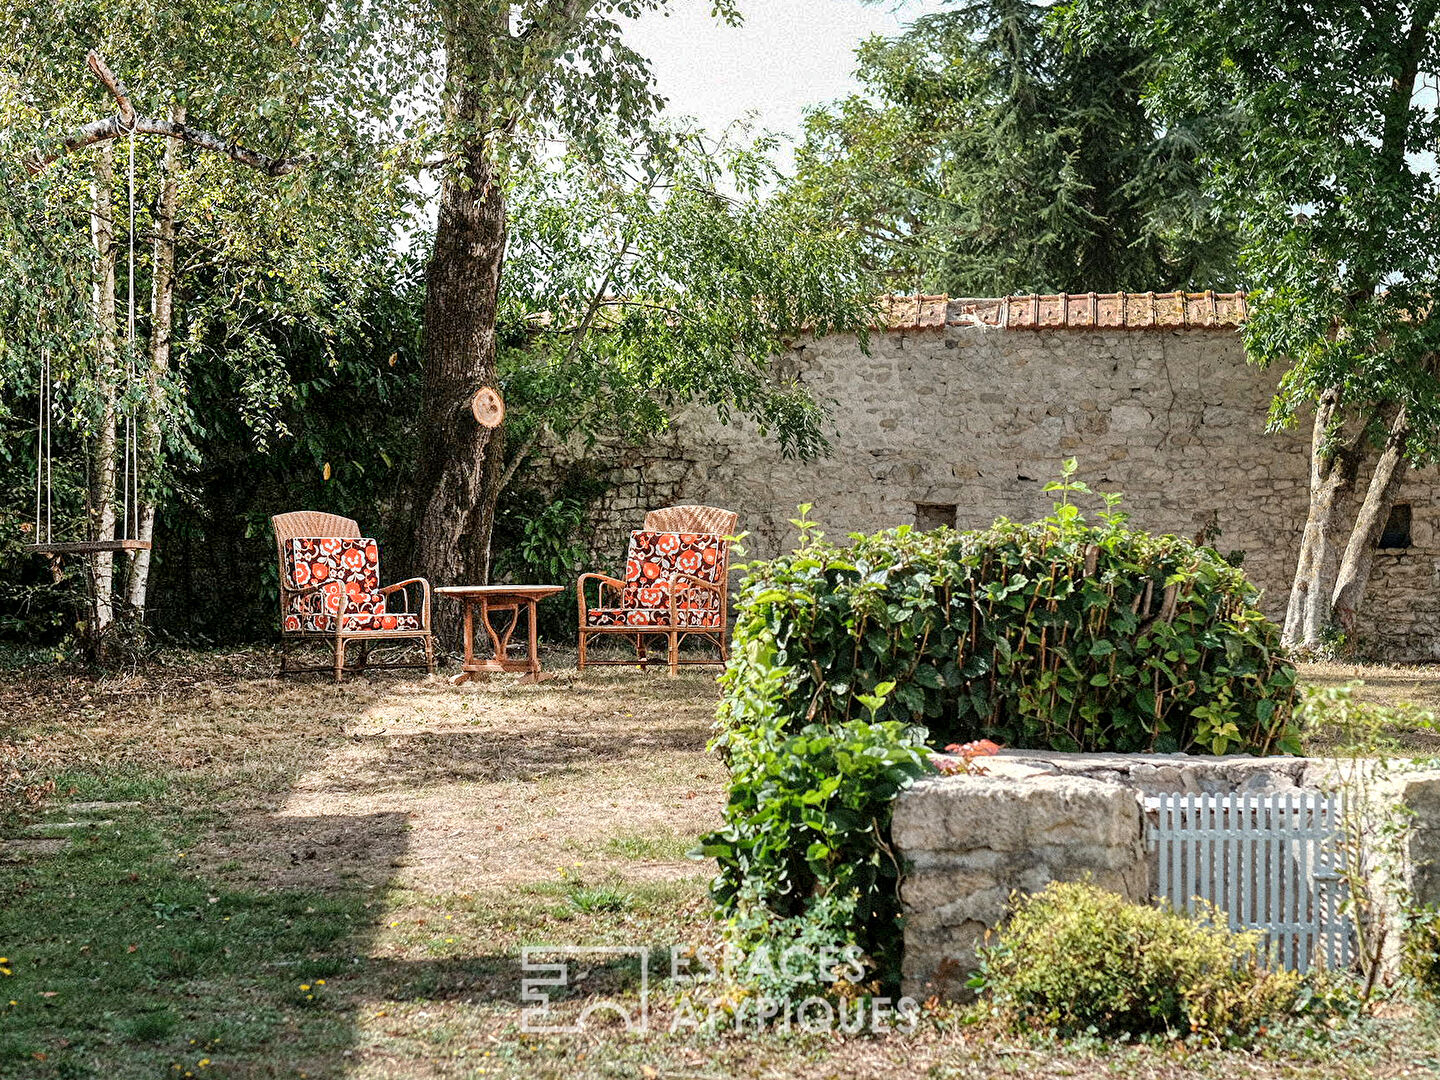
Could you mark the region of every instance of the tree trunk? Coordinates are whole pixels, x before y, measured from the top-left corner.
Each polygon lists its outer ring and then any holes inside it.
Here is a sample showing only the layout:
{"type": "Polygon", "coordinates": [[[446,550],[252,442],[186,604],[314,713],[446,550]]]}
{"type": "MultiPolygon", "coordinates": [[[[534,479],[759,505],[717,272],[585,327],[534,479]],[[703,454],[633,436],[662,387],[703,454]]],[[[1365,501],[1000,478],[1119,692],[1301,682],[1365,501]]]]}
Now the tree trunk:
{"type": "MultiPolygon", "coordinates": [[[[1329,439],[1339,400],[1339,389],[1332,386],[1323,391],[1318,399],[1311,453],[1310,507],[1282,637],[1287,645],[1317,646],[1336,617],[1334,602],[1344,600],[1352,620],[1368,579],[1372,557],[1365,541],[1376,514],[1380,514],[1376,528],[1382,528],[1395,492],[1385,492],[1404,477],[1397,460],[1388,467],[1390,478],[1371,484],[1365,503],[1348,540],[1343,567],[1332,591],[1327,585],[1334,549],[1334,518],[1340,498],[1353,484],[1364,449],[1363,429],[1341,449],[1333,449],[1329,439]]],[[[1379,150],[1384,171],[1398,176],[1404,172],[1410,146],[1412,101],[1437,8],[1437,0],[1424,0],[1414,8],[1408,28],[1395,56],[1396,68],[1380,114],[1384,124],[1379,150]]],[[[1357,280],[1349,291],[1353,303],[1369,301],[1379,283],[1373,280],[1357,280]]]]}
{"type": "Polygon", "coordinates": [[[1329,583],[1332,579],[1335,559],[1335,517],[1344,496],[1353,484],[1360,436],[1338,448],[1331,446],[1332,432],[1338,406],[1338,394],[1332,389],[1323,393],[1317,406],[1312,432],[1311,469],[1309,508],[1283,628],[1283,642],[1290,646],[1316,647],[1320,644],[1331,620],[1329,583]]]}
{"type": "MultiPolygon", "coordinates": [[[[181,145],[178,139],[167,139],[162,159],[161,190],[155,214],[152,259],[152,288],[149,363],[146,375],[146,393],[139,420],[139,481],[137,495],[137,539],[152,543],[161,473],[161,418],[164,410],[162,382],[169,371],[172,333],[175,250],[175,225],[181,145]]],[[[151,551],[141,550],[134,553],[129,576],[127,602],[137,621],[143,623],[148,591],[151,551]]],[[[171,121],[184,125],[186,109],[179,105],[172,107],[171,121]]]]}
{"type": "MultiPolygon", "coordinates": [[[[494,382],[496,367],[496,315],[506,236],[506,206],[500,177],[483,133],[475,130],[480,111],[477,95],[467,88],[457,92],[456,122],[468,131],[455,168],[444,178],[433,251],[427,270],[424,369],[417,472],[415,478],[412,566],[433,585],[484,583],[488,580],[487,540],[503,463],[501,432],[478,425],[470,410],[469,400],[480,386],[494,382]]],[[[442,606],[436,612],[446,623],[450,619],[442,606]]]]}
{"type": "Polygon", "coordinates": [[[1393,421],[1385,446],[1379,456],[1341,561],[1331,602],[1334,621],[1348,634],[1353,633],[1357,615],[1363,603],[1373,565],[1374,555],[1390,513],[1409,469],[1404,454],[1410,431],[1408,415],[1403,407],[1393,421]]]}
{"type": "MultiPolygon", "coordinates": [[[[90,447],[90,539],[109,540],[115,537],[116,431],[116,403],[119,369],[113,191],[113,147],[106,143],[96,157],[91,182],[91,227],[94,262],[92,298],[97,335],[95,383],[100,412],[95,440],[90,447]]],[[[114,617],[113,588],[113,554],[101,551],[88,564],[91,611],[86,636],[93,651],[97,650],[114,617]]]]}

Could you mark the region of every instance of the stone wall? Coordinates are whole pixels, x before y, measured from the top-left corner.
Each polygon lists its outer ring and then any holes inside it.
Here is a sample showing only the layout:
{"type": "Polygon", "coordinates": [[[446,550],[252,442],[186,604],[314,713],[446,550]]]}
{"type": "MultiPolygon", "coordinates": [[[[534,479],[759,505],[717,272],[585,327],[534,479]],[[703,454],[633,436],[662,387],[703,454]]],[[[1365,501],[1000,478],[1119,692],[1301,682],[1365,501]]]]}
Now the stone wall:
{"type": "MultiPolygon", "coordinates": [[[[1028,520],[1048,512],[1053,497],[1042,490],[1068,456],[1078,457],[1081,477],[1098,490],[1121,492],[1136,527],[1191,536],[1209,529],[1220,552],[1240,552],[1271,616],[1282,613],[1307,504],[1308,429],[1272,436],[1263,430],[1276,376],[1247,364],[1234,327],[1201,329],[1007,329],[949,321],[944,326],[874,333],[868,356],[853,337],[833,336],[795,348],[782,363],[829,409],[832,452],[814,462],[787,459],[748,422],[724,426],[697,413],[683,418],[666,436],[642,447],[606,451],[611,493],[595,507],[595,549],[618,564],[627,534],[649,508],[681,502],[709,503],[739,510],[752,556],[783,552],[794,538],[789,521],[799,503],[814,503],[812,515],[832,536],[911,523],[984,527],[999,516],[1028,520]]],[[[1434,600],[1440,557],[1440,506],[1432,496],[1433,472],[1409,478],[1401,498],[1412,506],[1412,547],[1379,556],[1368,615],[1358,634],[1373,652],[1392,660],[1440,659],[1440,624],[1434,600]]]]}
{"type": "MultiPolygon", "coordinates": [[[[1368,836],[1366,876],[1379,883],[1399,868],[1414,904],[1440,907],[1440,770],[1393,771],[1380,764],[1306,758],[1180,755],[1069,754],[1038,751],[1009,751],[982,761],[986,774],[942,776],[922,780],[896,798],[891,835],[906,868],[901,888],[904,916],[903,992],[922,1001],[932,995],[953,999],[967,997],[966,983],[976,968],[976,947],[1003,922],[1011,894],[1037,892],[1050,882],[1087,879],[1136,903],[1150,899],[1156,883],[1155,855],[1148,848],[1146,797],[1167,793],[1279,793],[1309,790],[1346,790],[1352,826],[1368,836]],[[1380,838],[1401,824],[1405,857],[1396,867],[1380,838]]],[[[1382,916],[1390,925],[1384,962],[1393,970],[1399,963],[1404,920],[1393,887],[1382,883],[1375,889],[1382,916]]]]}
{"type": "Polygon", "coordinates": [[[900,796],[895,808],[891,834],[908,867],[901,891],[905,908],[903,993],[916,999],[965,997],[965,984],[974,971],[976,947],[1002,922],[1012,891],[1036,892],[1051,881],[1086,879],[1139,903],[1149,895],[1149,880],[1142,808],[1134,793],[1118,785],[1081,777],[1048,778],[1044,783],[1029,779],[959,776],[921,781],[900,796]]]}

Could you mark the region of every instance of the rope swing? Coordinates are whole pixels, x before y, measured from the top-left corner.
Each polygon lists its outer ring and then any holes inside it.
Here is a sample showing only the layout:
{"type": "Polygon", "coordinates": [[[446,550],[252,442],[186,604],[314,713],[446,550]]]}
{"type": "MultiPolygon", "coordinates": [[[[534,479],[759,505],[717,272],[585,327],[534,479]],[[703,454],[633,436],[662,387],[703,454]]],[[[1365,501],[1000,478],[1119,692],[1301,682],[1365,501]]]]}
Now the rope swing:
{"type": "MultiPolygon", "coordinates": [[[[123,426],[122,505],[118,525],[118,535],[81,542],[53,542],[53,470],[52,437],[54,399],[49,349],[45,346],[41,351],[40,398],[37,443],[35,543],[29,548],[39,553],[57,555],[150,550],[151,543],[139,539],[139,454],[136,423],[133,405],[125,411],[123,426]]],[[[134,385],[136,336],[135,263],[136,208],[135,149],[136,123],[132,118],[128,131],[128,229],[127,322],[125,360],[126,390],[134,385]]]]}

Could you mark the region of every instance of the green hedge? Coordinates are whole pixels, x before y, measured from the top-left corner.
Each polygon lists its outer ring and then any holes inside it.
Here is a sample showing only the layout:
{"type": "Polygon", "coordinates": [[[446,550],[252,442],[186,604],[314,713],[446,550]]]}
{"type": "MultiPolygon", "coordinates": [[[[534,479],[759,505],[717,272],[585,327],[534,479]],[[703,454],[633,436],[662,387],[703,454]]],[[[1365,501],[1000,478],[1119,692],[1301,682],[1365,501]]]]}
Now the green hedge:
{"type": "Polygon", "coordinates": [[[768,930],[768,919],[823,921],[834,939],[863,948],[882,983],[893,980],[899,956],[898,864],[889,842],[890,803],[901,788],[930,769],[926,748],[988,737],[1005,746],[1088,751],[1292,752],[1298,748],[1292,723],[1295,671],[1279,650],[1279,630],[1255,608],[1256,594],[1241,572],[1211,550],[1173,536],[1154,536],[1128,529],[1112,498],[1093,524],[1068,499],[1085,486],[1069,480],[1069,462],[1061,500],[1050,517],[1028,525],[1001,520],[985,531],[920,533],[903,527],[833,546],[801,519],[802,546],[789,556],[750,565],[740,596],[716,744],[731,764],[732,786],[724,827],[704,840],[703,851],[721,864],[714,893],[742,946],[812,933],[792,926],[768,930]]]}
{"type": "Polygon", "coordinates": [[[1007,746],[1073,751],[1247,753],[1298,752],[1292,717],[1296,671],[1280,650],[1280,630],[1255,607],[1257,594],[1241,572],[1211,550],[1175,536],[1155,536],[1125,528],[1123,516],[1110,511],[1091,525],[1067,502],[1050,517],[1029,525],[1001,520],[987,531],[919,533],[905,527],[863,537],[844,549],[810,536],[795,554],[751,566],[737,608],[734,651],[720,718],[726,731],[746,732],[775,725],[794,732],[807,723],[838,724],[865,713],[869,696],[893,682],[875,717],[926,726],[934,746],[985,737],[1007,746]],[[782,689],[758,711],[742,688],[776,677],[782,689]]]}

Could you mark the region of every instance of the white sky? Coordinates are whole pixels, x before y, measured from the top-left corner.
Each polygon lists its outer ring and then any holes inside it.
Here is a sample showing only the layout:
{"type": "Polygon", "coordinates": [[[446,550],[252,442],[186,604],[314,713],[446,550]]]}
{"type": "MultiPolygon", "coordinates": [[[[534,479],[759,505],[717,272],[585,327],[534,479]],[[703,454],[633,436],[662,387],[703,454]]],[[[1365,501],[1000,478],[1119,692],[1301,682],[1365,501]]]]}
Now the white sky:
{"type": "Polygon", "coordinates": [[[853,77],[855,47],[870,34],[894,35],[919,14],[944,8],[942,0],[881,0],[867,4],[857,0],[739,0],[745,24],[733,29],[710,17],[710,0],[678,0],[670,17],[654,15],[626,26],[627,41],[651,61],[660,93],[668,97],[671,114],[695,117],[704,128],[717,133],[749,111],[757,112],[756,127],[798,137],[805,107],[840,98],[858,87],[853,77]]]}

